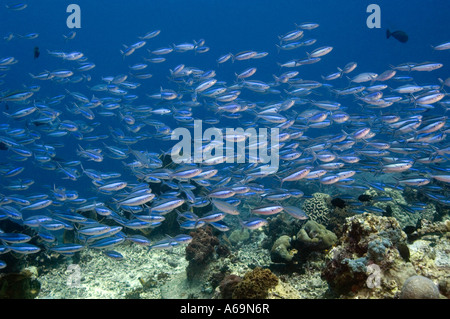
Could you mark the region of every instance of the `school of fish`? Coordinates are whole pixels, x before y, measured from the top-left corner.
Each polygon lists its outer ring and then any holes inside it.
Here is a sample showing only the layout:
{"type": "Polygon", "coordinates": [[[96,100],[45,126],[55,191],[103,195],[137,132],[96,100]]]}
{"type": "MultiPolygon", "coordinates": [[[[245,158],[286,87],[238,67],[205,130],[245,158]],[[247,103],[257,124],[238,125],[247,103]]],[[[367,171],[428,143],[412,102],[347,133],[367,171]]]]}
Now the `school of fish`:
{"type": "MultiPolygon", "coordinates": [[[[70,256],[84,249],[96,249],[114,259],[124,258],[113,248],[128,241],[152,249],[165,249],[189,243],[192,239],[187,233],[192,229],[209,225],[222,232],[238,227],[256,229],[266,225],[268,216],[286,214],[296,219],[308,219],[307,214],[292,201],[308,197],[312,185],[330,194],[350,194],[356,196],[371,188],[414,188],[439,205],[450,206],[448,191],[450,178],[447,110],[450,104],[445,88],[450,86],[450,80],[434,78],[433,71],[443,67],[442,63],[429,61],[407,62],[381,70],[358,71],[358,63],[350,61],[344,66],[329,66],[333,72],[310,79],[301,78],[302,69],[316,63],[325,64],[335,48],[319,41],[318,23],[300,23],[275,38],[273,47],[264,52],[249,50],[212,57],[204,39],[165,45],[157,41],[161,30],[145,31],[116,50],[130,70],[127,74],[97,74],[95,61],[80,51],[42,50],[41,55],[47,55],[62,66],[28,74],[21,87],[8,87],[8,77],[14,77],[19,60],[3,51],[0,60],[1,85],[0,98],[2,112],[0,126],[0,255],[8,253],[24,255],[45,251],[70,256]],[[203,128],[279,128],[278,145],[270,145],[270,151],[279,153],[279,168],[274,171],[259,169],[266,164],[256,161],[241,163],[228,162],[226,155],[214,157],[202,163],[175,163],[169,158],[175,142],[171,137],[173,130],[179,127],[193,129],[195,120],[202,120],[203,128]],[[150,240],[150,231],[165,223],[169,214],[175,214],[180,234],[158,241],[150,240]],[[167,63],[173,55],[178,64],[167,66],[167,81],[158,85],[147,85],[153,65],[167,63]],[[268,55],[277,58],[279,73],[270,78],[258,78],[258,72],[268,55]],[[200,67],[183,64],[183,57],[188,54],[202,56],[200,67]],[[25,231],[3,231],[1,225],[7,221],[17,224],[25,231]],[[236,75],[233,82],[225,82],[220,75],[226,69],[233,69],[236,75]],[[415,83],[414,74],[427,71],[428,81],[424,84],[415,83]],[[63,239],[62,232],[73,232],[72,242],[63,239]],[[139,90],[146,90],[144,95],[133,94],[139,90]],[[53,182],[40,183],[42,177],[53,182]],[[291,60],[281,60],[290,54],[291,60]]],[[[7,44],[39,38],[39,34],[18,35],[10,32],[4,39],[7,44]]],[[[202,137],[191,143],[205,152],[216,146],[217,141],[202,137]]],[[[448,41],[430,48],[430,52],[450,50],[448,41]]],[[[248,140],[248,135],[236,133],[230,139],[235,142],[248,140]]],[[[61,37],[62,44],[76,38],[75,31],[61,37]]],[[[246,144],[246,149],[262,147],[263,140],[256,144],[246,144]]],[[[417,204],[404,208],[415,213],[421,206],[417,204]]],[[[26,7],[18,5],[7,9],[22,10],[26,7]]],[[[373,206],[364,211],[379,213],[373,206]]],[[[0,269],[8,265],[0,261],[0,269]]]]}

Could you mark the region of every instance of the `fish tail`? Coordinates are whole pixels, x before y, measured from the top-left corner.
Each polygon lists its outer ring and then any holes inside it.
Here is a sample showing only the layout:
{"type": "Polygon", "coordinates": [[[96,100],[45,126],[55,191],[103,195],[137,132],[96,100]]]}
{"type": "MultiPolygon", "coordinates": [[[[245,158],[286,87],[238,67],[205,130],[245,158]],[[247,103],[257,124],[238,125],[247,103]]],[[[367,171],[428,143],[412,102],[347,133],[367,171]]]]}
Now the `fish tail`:
{"type": "Polygon", "coordinates": [[[274,174],[274,177],[280,181],[280,188],[282,188],[284,182],[281,176],[280,176],[276,174],[274,174]]]}
{"type": "Polygon", "coordinates": [[[386,32],[386,38],[388,39],[391,35],[391,33],[389,29],[387,29],[386,32]]]}

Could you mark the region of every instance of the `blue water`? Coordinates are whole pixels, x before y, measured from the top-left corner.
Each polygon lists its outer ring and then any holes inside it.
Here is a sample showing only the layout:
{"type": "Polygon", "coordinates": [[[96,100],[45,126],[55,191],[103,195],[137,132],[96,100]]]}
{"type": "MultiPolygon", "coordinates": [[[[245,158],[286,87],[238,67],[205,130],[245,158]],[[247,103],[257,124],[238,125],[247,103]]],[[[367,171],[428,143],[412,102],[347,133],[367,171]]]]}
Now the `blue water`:
{"type": "MultiPolygon", "coordinates": [[[[266,66],[257,73],[263,78],[277,72],[279,67],[273,62],[297,56],[299,52],[281,52],[280,56],[276,55],[277,36],[294,29],[294,23],[311,21],[319,23],[321,27],[315,35],[321,43],[335,47],[333,54],[327,57],[327,62],[307,67],[301,72],[307,78],[334,71],[333,66],[341,66],[353,59],[357,61],[361,70],[384,70],[391,64],[421,61],[425,58],[442,60],[449,57],[444,53],[429,51],[431,46],[448,40],[448,14],[450,5],[447,1],[431,0],[425,4],[421,1],[377,1],[381,9],[381,29],[369,29],[366,25],[366,8],[373,1],[351,1],[347,2],[327,1],[213,1],[202,0],[190,1],[153,1],[149,3],[142,1],[77,1],[81,8],[81,25],[74,40],[64,44],[62,36],[70,31],[66,25],[66,7],[74,1],[60,1],[45,0],[30,4],[26,10],[15,12],[2,8],[2,31],[23,34],[33,32],[39,33],[39,38],[31,41],[15,41],[1,44],[2,52],[6,49],[22,62],[16,66],[17,75],[21,71],[26,72],[39,71],[54,64],[56,60],[44,53],[37,61],[30,59],[34,45],[39,45],[42,50],[80,50],[97,64],[93,74],[99,76],[127,71],[127,65],[138,59],[137,55],[133,56],[124,63],[118,51],[123,44],[131,44],[147,31],[161,29],[161,33],[157,38],[150,40],[145,49],[204,38],[211,49],[207,54],[194,57],[190,55],[171,55],[161,72],[181,61],[214,68],[213,61],[221,54],[246,50],[269,51],[272,55],[260,62],[266,66]],[[409,34],[409,41],[405,44],[385,39],[386,28],[403,30],[409,34]]],[[[22,84],[23,79],[18,76],[10,79],[13,84],[22,84]]],[[[231,75],[233,70],[222,68],[220,74],[231,75]]],[[[149,83],[159,87],[156,71],[155,76],[149,83]]],[[[436,76],[445,75],[445,69],[436,72],[436,76]]]]}

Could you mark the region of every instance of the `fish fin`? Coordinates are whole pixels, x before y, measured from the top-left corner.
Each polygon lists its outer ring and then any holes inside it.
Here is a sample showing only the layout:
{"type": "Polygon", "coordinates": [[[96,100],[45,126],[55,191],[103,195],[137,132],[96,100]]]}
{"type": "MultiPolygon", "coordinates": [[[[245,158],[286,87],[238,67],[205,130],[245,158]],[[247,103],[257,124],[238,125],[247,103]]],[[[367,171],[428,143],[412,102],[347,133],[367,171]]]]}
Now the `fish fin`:
{"type": "Polygon", "coordinates": [[[281,47],[277,44],[276,45],[277,49],[277,53],[281,53],[280,52],[281,47]]]}

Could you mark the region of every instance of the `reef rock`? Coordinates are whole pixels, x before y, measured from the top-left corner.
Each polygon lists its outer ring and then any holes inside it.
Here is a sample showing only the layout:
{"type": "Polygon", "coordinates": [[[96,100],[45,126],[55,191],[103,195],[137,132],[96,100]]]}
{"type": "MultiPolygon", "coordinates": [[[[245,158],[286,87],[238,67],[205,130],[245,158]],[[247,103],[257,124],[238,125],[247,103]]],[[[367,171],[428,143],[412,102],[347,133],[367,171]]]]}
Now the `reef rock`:
{"type": "Polygon", "coordinates": [[[219,287],[220,291],[220,295],[222,299],[231,299],[233,295],[233,291],[234,291],[236,285],[242,281],[242,277],[232,274],[224,277],[224,279],[220,282],[219,287]]]}
{"type": "Polygon", "coordinates": [[[292,286],[288,283],[281,280],[279,280],[278,284],[273,288],[268,289],[268,294],[267,299],[301,299],[301,296],[298,290],[292,286]]]}
{"type": "Polygon", "coordinates": [[[37,278],[37,269],[34,267],[24,269],[21,273],[16,273],[0,274],[0,299],[33,299],[37,297],[40,291],[41,285],[37,278]]]}
{"type": "Polygon", "coordinates": [[[190,232],[190,236],[194,239],[187,245],[186,250],[186,259],[189,263],[186,270],[187,272],[187,276],[190,280],[197,274],[213,259],[215,252],[215,247],[219,245],[220,243],[219,239],[213,235],[211,227],[204,228],[200,228],[195,231],[190,232]]]}
{"type": "Polygon", "coordinates": [[[437,235],[428,235],[421,238],[408,245],[410,252],[410,259],[418,275],[424,276],[430,279],[438,285],[440,293],[445,297],[450,298],[450,240],[449,231],[445,234],[437,235]]]}
{"type": "Polygon", "coordinates": [[[394,298],[401,288],[408,277],[416,274],[413,265],[405,260],[399,250],[403,250],[406,245],[406,235],[395,218],[378,216],[369,213],[348,217],[343,228],[344,232],[339,245],[331,250],[327,255],[327,260],[325,268],[322,273],[322,277],[328,282],[332,292],[343,298],[394,298]]]}
{"type": "Polygon", "coordinates": [[[246,229],[237,229],[233,231],[232,231],[228,238],[228,239],[233,246],[238,246],[243,243],[249,239],[250,235],[249,231],[246,229]]]}
{"type": "Polygon", "coordinates": [[[406,280],[402,288],[399,298],[402,299],[439,299],[440,297],[438,288],[434,282],[428,278],[421,276],[412,276],[406,280]]]}

